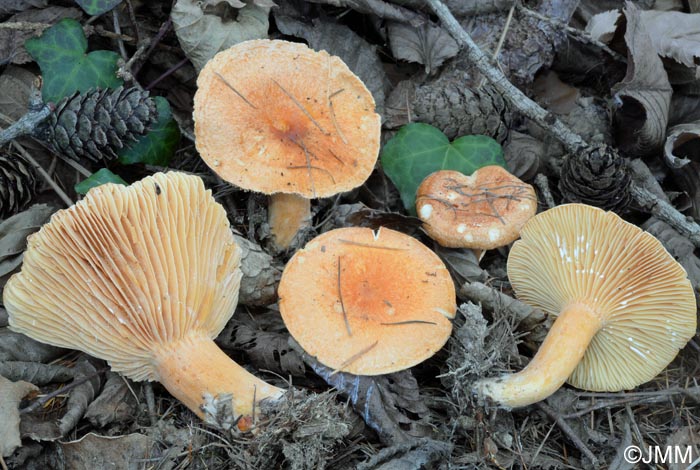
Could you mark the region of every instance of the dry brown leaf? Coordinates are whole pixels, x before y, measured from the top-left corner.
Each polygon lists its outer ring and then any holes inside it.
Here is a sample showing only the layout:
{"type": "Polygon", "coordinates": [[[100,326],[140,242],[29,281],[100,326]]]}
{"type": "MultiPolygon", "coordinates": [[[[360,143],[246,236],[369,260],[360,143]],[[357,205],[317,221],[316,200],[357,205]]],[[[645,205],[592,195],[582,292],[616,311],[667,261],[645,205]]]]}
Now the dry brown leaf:
{"type": "Polygon", "coordinates": [[[20,266],[26,245],[26,240],[27,236],[39,230],[42,225],[47,221],[49,217],[56,209],[45,204],[37,204],[32,206],[28,209],[5,220],[0,225],[0,288],[2,288],[13,272],[20,266]]]}
{"type": "Polygon", "coordinates": [[[138,412],[138,404],[134,395],[141,387],[140,383],[132,383],[127,386],[127,379],[116,373],[109,373],[107,380],[100,394],[88,407],[84,417],[97,427],[102,427],[112,423],[127,423],[135,420],[138,412]]]}
{"type": "Polygon", "coordinates": [[[672,89],[662,62],[657,55],[648,53],[654,48],[640,16],[640,12],[634,4],[627,2],[624,11],[626,22],[625,40],[628,50],[628,65],[626,77],[612,89],[617,106],[615,117],[617,139],[620,149],[636,156],[653,153],[663,145],[668,118],[672,89]]]}
{"type": "Polygon", "coordinates": [[[678,169],[683,167],[693,161],[700,163],[700,120],[689,123],[677,125],[669,129],[664,148],[664,157],[667,164],[672,168],[678,169]]]}
{"type": "MultiPolygon", "coordinates": [[[[225,11],[221,11],[220,5],[210,13],[206,6],[195,0],[178,0],[172,8],[171,17],[176,34],[184,52],[198,70],[199,70],[218,52],[246,40],[266,38],[269,26],[269,7],[262,7],[250,2],[241,8],[236,10],[235,20],[226,19],[225,11]]],[[[231,8],[224,1],[223,6],[231,8]]]]}
{"type": "Polygon", "coordinates": [[[115,468],[113,469],[136,470],[144,468],[144,464],[153,454],[152,449],[156,444],[155,438],[137,433],[121,436],[100,436],[93,433],[89,433],[78,440],[59,444],[62,449],[66,468],[74,470],[89,470],[115,468]]]}
{"type": "Polygon", "coordinates": [[[403,23],[395,22],[388,22],[388,35],[392,53],[395,58],[424,65],[426,74],[429,74],[437,69],[444,61],[457,55],[459,48],[454,39],[442,28],[429,22],[425,22],[422,26],[416,27],[403,23]]]}
{"type": "MultiPolygon", "coordinates": [[[[671,59],[695,70],[696,78],[700,78],[700,13],[694,13],[690,14],[676,11],[660,11],[656,9],[640,12],[641,21],[644,25],[650,37],[653,48],[660,56],[671,59]]],[[[586,30],[592,38],[608,44],[612,40],[620,25],[619,19],[621,14],[619,10],[611,10],[595,15],[588,23],[586,30]]]]}
{"type": "Polygon", "coordinates": [[[547,109],[557,114],[568,114],[575,108],[577,99],[580,97],[580,91],[576,88],[569,85],[561,81],[556,73],[551,70],[537,77],[533,84],[533,92],[536,100],[547,109]]]}
{"type": "Polygon", "coordinates": [[[19,427],[20,423],[19,404],[23,397],[32,392],[38,391],[37,387],[30,383],[22,381],[14,382],[0,376],[0,424],[0,456],[7,456],[12,454],[17,447],[21,446],[20,432],[19,427]]]}
{"type": "Polygon", "coordinates": [[[515,131],[511,131],[509,140],[504,144],[504,157],[506,161],[508,170],[514,175],[524,181],[528,182],[532,181],[541,170],[540,169],[546,160],[546,153],[545,144],[540,140],[526,134],[520,133],[515,131]]]}
{"type": "MultiPolygon", "coordinates": [[[[24,68],[13,66],[8,66],[0,77],[0,90],[3,90],[0,94],[0,113],[4,114],[12,119],[17,120],[23,116],[28,110],[28,103],[32,87],[37,77],[37,76],[24,68]]],[[[3,127],[7,124],[3,122],[3,127]]]]}

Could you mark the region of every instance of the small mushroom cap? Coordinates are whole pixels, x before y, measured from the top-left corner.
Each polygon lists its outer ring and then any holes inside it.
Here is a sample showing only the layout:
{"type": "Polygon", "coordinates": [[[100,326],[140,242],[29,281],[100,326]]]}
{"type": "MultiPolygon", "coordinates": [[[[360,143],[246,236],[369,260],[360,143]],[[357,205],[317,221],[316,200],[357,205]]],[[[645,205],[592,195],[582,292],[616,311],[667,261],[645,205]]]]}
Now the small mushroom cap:
{"type": "Polygon", "coordinates": [[[136,380],[157,380],[153,358],[154,350],[179,340],[196,330],[212,339],[219,334],[232,314],[237,303],[240,278],[240,250],[234,241],[224,209],[216,202],[198,177],[172,172],[150,176],[130,186],[106,184],[91,189],[85,198],[69,208],[56,213],[41,230],[29,238],[21,272],[13,276],[5,286],[3,300],[9,314],[10,327],[39,341],[62,347],[78,349],[108,361],[114,370],[136,380]]]}
{"type": "Polygon", "coordinates": [[[406,369],[425,360],[441,349],[451,334],[456,305],[454,284],[444,264],[432,251],[410,236],[383,227],[375,233],[370,228],[343,228],[327,232],[315,238],[293,256],[285,268],[279,288],[280,312],[291,335],[306,351],[328,367],[358,375],[379,375],[406,369]]]}
{"type": "Polygon", "coordinates": [[[254,40],[241,43],[217,54],[202,70],[197,80],[198,88],[194,100],[194,111],[196,146],[203,159],[223,179],[245,189],[266,193],[294,193],[308,198],[329,196],[358,187],[369,177],[379,155],[380,117],[375,111],[374,99],[360,79],[352,73],[342,60],[323,51],[316,52],[302,44],[276,40],[254,40]]]}
{"type": "Polygon", "coordinates": [[[571,303],[582,303],[593,309],[599,317],[602,327],[593,338],[581,361],[567,382],[576,387],[594,391],[616,391],[632,388],[653,378],[667,366],[696,331],[696,304],[693,290],[684,270],[652,235],[625,221],[615,214],[582,204],[570,204],[559,206],[535,216],[522,228],[521,237],[512,247],[508,261],[508,276],[519,299],[552,315],[556,315],[571,303]]]}
{"type": "Polygon", "coordinates": [[[424,223],[424,230],[442,246],[456,248],[468,248],[486,250],[504,246],[518,238],[521,229],[525,222],[535,215],[537,208],[537,199],[533,187],[523,182],[500,166],[493,165],[480,168],[470,176],[454,171],[444,170],[433,173],[424,179],[417,191],[416,206],[418,215],[424,223]]]}

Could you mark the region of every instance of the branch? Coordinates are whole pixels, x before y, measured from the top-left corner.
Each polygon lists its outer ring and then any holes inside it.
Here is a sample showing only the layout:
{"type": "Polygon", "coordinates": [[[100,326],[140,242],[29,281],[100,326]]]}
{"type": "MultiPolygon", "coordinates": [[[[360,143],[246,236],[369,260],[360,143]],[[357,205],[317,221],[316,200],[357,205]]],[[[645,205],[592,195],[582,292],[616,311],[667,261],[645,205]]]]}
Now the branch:
{"type": "MultiPolygon", "coordinates": [[[[551,113],[545,110],[510,83],[506,76],[497,68],[492,65],[487,57],[480,49],[451,13],[449,9],[439,0],[426,0],[452,37],[465,48],[469,59],[479,71],[483,75],[489,80],[494,88],[521,113],[548,131],[564,145],[568,153],[575,154],[588,145],[585,141],[551,113]]],[[[631,186],[631,194],[636,203],[683,234],[687,236],[694,245],[700,247],[700,226],[696,223],[682,214],[670,204],[660,199],[652,193],[633,182],[631,186]]]]}
{"type": "Polygon", "coordinates": [[[0,131],[0,148],[6,143],[20,136],[31,133],[40,123],[47,119],[52,111],[52,107],[49,105],[45,105],[37,111],[28,113],[6,129],[0,131]]]}

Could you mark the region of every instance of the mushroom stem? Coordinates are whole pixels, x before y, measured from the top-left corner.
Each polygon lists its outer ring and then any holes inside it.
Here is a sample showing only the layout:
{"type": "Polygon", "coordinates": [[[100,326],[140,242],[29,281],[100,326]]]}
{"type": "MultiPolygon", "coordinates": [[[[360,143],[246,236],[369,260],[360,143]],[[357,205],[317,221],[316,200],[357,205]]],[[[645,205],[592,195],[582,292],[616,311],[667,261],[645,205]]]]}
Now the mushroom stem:
{"type": "Polygon", "coordinates": [[[583,357],[592,339],[602,326],[601,320],[593,309],[583,303],[574,303],[565,307],[557,318],[537,353],[524,370],[517,373],[479,381],[475,385],[476,391],[481,395],[489,398],[495,402],[509,408],[525,406],[543,400],[559,389],[571,375],[583,357]]]}
{"type": "Polygon", "coordinates": [[[195,333],[187,336],[182,340],[165,345],[156,352],[155,359],[158,379],[172,395],[203,419],[207,418],[202,408],[206,402],[215,399],[218,395],[230,393],[232,397],[234,418],[251,416],[261,400],[279,398],[284,391],[265,382],[252,375],[226,355],[213,341],[204,334],[195,333]]]}
{"type": "Polygon", "coordinates": [[[274,243],[279,250],[285,250],[290,246],[295,236],[301,229],[310,225],[311,217],[310,200],[301,196],[294,194],[277,193],[271,196],[268,211],[268,220],[271,232],[274,238],[274,243]]]}

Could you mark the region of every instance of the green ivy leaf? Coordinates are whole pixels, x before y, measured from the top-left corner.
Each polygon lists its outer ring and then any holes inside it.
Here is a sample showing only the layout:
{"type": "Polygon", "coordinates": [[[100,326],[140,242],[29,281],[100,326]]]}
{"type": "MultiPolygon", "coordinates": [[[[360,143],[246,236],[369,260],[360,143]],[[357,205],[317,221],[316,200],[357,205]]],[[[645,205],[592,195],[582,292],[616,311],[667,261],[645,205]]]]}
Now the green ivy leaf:
{"type": "Polygon", "coordinates": [[[87,42],[81,26],[78,22],[72,19],[64,19],[45,31],[41,37],[27,40],[24,45],[30,55],[38,62],[43,78],[42,96],[45,102],[55,102],[78,91],[83,92],[93,88],[116,88],[124,82],[116,77],[118,54],[111,51],[95,51],[87,54],[87,42]]]}
{"type": "Polygon", "coordinates": [[[106,12],[111,10],[119,4],[120,4],[122,0],[76,0],[76,3],[88,14],[93,16],[102,14],[106,12]]]}
{"type": "Polygon", "coordinates": [[[75,191],[80,194],[85,194],[92,188],[107,183],[111,183],[127,185],[126,181],[106,168],[103,168],[94,173],[89,177],[74,186],[75,191]]]}
{"type": "Polygon", "coordinates": [[[119,153],[119,162],[123,164],[144,163],[155,165],[166,166],[174,153],[180,138],[180,132],[176,122],[174,121],[168,101],[162,97],[155,97],[156,104],[158,112],[158,118],[156,123],[148,134],[142,137],[139,141],[128,147],[123,149],[119,153]]]}
{"type": "Polygon", "coordinates": [[[438,129],[430,125],[422,123],[411,123],[401,128],[397,134],[384,145],[381,156],[381,163],[384,171],[399,190],[405,208],[411,213],[415,214],[415,196],[420,183],[431,173],[441,170],[453,170],[469,175],[481,167],[492,165],[506,166],[501,146],[492,138],[480,135],[461,136],[450,143],[448,138],[438,129]]]}

